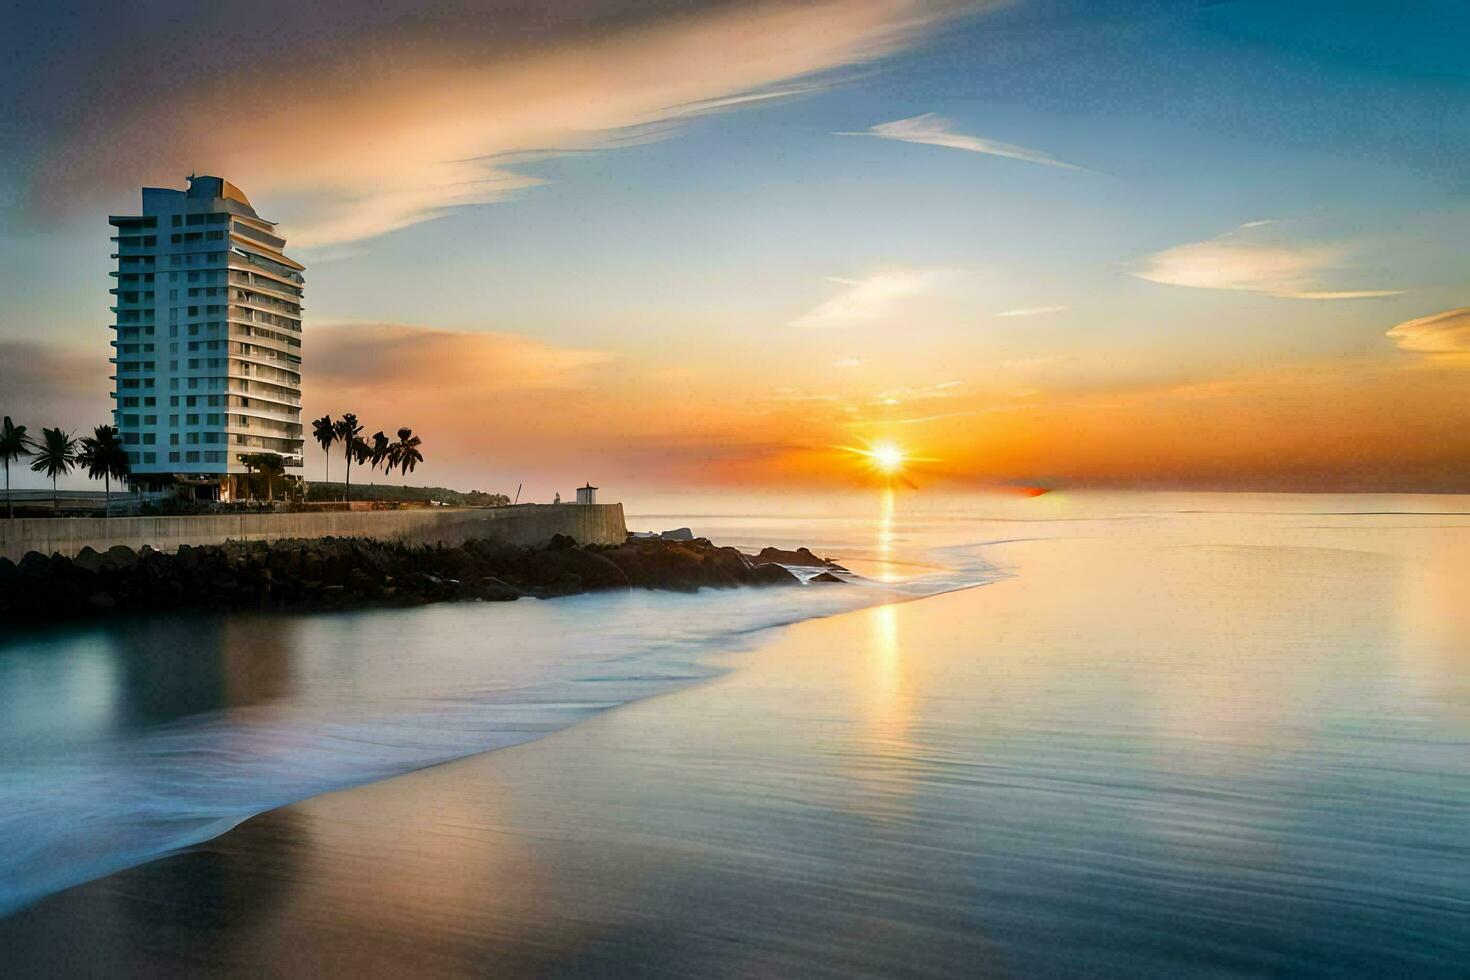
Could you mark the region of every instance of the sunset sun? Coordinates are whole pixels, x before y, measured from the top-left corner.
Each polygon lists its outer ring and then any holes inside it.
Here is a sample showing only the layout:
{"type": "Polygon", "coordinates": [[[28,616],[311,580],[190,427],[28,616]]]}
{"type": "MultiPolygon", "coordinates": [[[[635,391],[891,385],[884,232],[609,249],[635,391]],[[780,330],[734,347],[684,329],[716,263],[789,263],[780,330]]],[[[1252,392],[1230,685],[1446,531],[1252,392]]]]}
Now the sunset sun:
{"type": "Polygon", "coordinates": [[[868,455],[874,467],[882,473],[890,475],[897,473],[902,469],[906,459],[904,451],[897,445],[890,443],[883,443],[873,447],[868,451],[868,455]]]}

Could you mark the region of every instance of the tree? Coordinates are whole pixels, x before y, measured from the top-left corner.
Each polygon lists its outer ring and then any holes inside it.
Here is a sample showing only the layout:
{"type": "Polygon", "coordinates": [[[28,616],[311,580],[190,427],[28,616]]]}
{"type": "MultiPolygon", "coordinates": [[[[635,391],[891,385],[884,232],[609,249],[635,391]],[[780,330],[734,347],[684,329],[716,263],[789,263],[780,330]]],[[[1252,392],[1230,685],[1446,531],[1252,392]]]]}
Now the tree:
{"type": "MultiPolygon", "coordinates": [[[[372,438],[371,454],[370,459],[372,468],[375,469],[381,464],[388,460],[392,443],[383,431],[379,430],[372,438]]],[[[393,465],[390,461],[384,472],[391,472],[393,465]]]]}
{"type": "Polygon", "coordinates": [[[336,441],[338,437],[335,425],[330,415],[326,414],[313,422],[313,437],[324,450],[325,466],[324,482],[329,482],[330,460],[330,448],[336,441]]]}
{"type": "Polygon", "coordinates": [[[356,450],[356,444],[363,444],[360,436],[363,426],[359,424],[355,414],[346,413],[333,424],[333,432],[336,440],[344,445],[344,455],[347,469],[344,487],[344,501],[350,500],[350,472],[356,450]]]}
{"type": "Polygon", "coordinates": [[[27,436],[27,426],[15,426],[9,416],[5,416],[0,427],[0,460],[3,460],[6,482],[6,500],[8,517],[13,519],[13,506],[10,490],[10,464],[12,460],[31,453],[32,440],[27,436]]]}
{"type": "Polygon", "coordinates": [[[36,472],[43,473],[50,477],[53,483],[53,512],[57,511],[57,478],[70,472],[77,463],[78,440],[60,428],[43,428],[43,438],[34,450],[35,459],[31,462],[31,469],[36,472]]]}
{"type": "Polygon", "coordinates": [[[391,451],[394,458],[394,465],[400,468],[404,475],[406,487],[408,476],[424,458],[420,449],[422,441],[419,437],[414,436],[410,428],[404,427],[397,430],[398,440],[391,451]]]}
{"type": "Polygon", "coordinates": [[[103,478],[105,487],[105,515],[110,517],[110,483],[113,478],[126,479],[130,472],[130,464],[116,428],[110,425],[95,426],[93,437],[83,437],[81,441],[82,448],[77,457],[77,462],[87,468],[88,476],[93,479],[103,478]]]}

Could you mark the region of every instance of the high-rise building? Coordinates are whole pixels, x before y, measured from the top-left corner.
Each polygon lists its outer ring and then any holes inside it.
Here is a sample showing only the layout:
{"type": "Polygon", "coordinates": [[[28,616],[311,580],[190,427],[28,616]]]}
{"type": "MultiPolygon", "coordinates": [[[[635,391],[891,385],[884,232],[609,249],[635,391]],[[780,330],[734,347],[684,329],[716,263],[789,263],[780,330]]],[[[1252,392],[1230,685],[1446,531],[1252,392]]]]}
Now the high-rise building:
{"type": "Polygon", "coordinates": [[[109,218],[116,231],[115,339],[114,418],[136,476],[192,486],[197,497],[230,499],[239,495],[237,476],[249,471],[241,458],[260,453],[276,454],[287,468],[301,468],[304,440],[300,414],[302,265],[287,257],[273,223],[260,218],[241,189],[216,176],[193,176],[187,190],[142,188],[142,214],[109,218]]]}

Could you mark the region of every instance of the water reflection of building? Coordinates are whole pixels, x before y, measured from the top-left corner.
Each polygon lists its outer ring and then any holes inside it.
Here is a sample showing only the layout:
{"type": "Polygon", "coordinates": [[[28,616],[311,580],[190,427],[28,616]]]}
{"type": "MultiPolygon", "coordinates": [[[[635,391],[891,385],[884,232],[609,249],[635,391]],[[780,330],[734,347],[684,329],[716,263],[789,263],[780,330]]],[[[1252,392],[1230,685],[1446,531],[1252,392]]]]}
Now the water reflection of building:
{"type": "Polygon", "coordinates": [[[274,701],[293,693],[293,660],[294,630],[290,619],[255,617],[221,617],[189,616],[134,621],[120,627],[113,635],[117,663],[116,724],[124,728],[170,723],[185,717],[274,701]]]}

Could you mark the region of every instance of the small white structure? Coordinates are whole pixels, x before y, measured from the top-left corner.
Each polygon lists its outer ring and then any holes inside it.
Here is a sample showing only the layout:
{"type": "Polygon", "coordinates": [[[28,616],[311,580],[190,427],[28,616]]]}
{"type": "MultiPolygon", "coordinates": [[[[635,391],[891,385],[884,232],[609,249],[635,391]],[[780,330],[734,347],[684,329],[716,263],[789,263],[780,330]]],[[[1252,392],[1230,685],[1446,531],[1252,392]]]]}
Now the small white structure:
{"type": "Polygon", "coordinates": [[[590,483],[576,490],[576,504],[596,504],[596,492],[598,488],[593,486],[590,483]]]}

